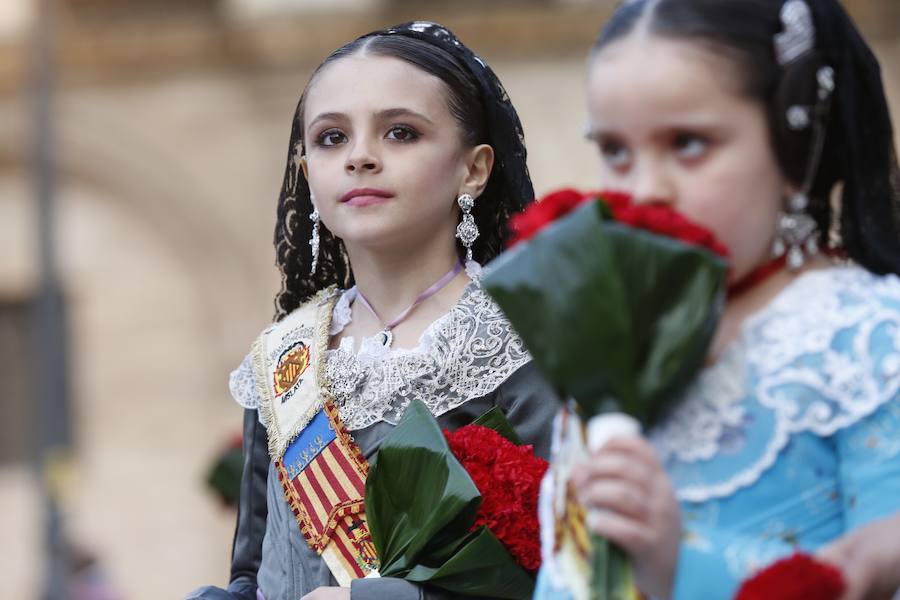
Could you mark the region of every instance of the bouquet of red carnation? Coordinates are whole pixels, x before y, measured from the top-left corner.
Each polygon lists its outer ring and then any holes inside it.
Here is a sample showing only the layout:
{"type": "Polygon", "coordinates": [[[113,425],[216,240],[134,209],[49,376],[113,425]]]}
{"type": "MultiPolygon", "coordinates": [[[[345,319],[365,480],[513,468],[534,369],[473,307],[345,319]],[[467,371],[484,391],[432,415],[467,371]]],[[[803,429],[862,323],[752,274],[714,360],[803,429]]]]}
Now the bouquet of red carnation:
{"type": "Polygon", "coordinates": [[[379,574],[440,587],[455,594],[518,599],[531,598],[534,586],[533,573],[541,565],[537,518],[538,490],[548,462],[534,456],[532,447],[522,444],[500,410],[494,408],[471,424],[451,433],[441,431],[434,417],[421,402],[412,401],[399,425],[384,439],[366,480],[365,506],[368,525],[380,563],[379,574]]]}
{"type": "Polygon", "coordinates": [[[563,397],[573,397],[589,416],[613,410],[631,415],[646,427],[656,423],[702,363],[717,322],[723,298],[727,250],[705,229],[689,221],[666,205],[635,205],[627,195],[611,192],[578,192],[567,188],[549,195],[511,219],[513,237],[510,249],[495,260],[482,279],[482,286],[494,297],[526,344],[544,375],[563,397]]]}
{"type": "Polygon", "coordinates": [[[846,589],[842,573],[834,566],[821,562],[806,554],[798,553],[787,558],[777,561],[744,582],[737,593],[735,600],[838,600],[846,589]]]}
{"type": "Polygon", "coordinates": [[[517,445],[489,427],[473,424],[461,428],[452,433],[445,431],[445,436],[452,452],[472,479],[482,497],[482,501],[472,528],[487,527],[511,553],[521,567],[534,574],[540,566],[539,525],[537,515],[537,505],[540,483],[548,466],[547,461],[535,456],[531,445],[517,445]]]}
{"type": "MultiPolygon", "coordinates": [[[[562,399],[573,399],[588,418],[589,445],[599,447],[603,435],[629,435],[660,421],[702,365],[716,327],[724,296],[727,250],[708,232],[665,205],[635,205],[626,194],[562,190],[541,199],[511,219],[512,246],[490,265],[480,283],[497,302],[524,341],[540,370],[562,399]]],[[[556,539],[554,553],[580,565],[567,570],[558,580],[578,581],[579,591],[569,589],[576,597],[634,598],[629,568],[623,554],[604,539],[586,534],[584,513],[567,489],[569,472],[586,452],[579,419],[560,419],[571,430],[555,433],[558,440],[567,440],[551,463],[556,530],[544,539],[556,539]],[[569,537],[571,550],[562,553],[569,537]]]]}

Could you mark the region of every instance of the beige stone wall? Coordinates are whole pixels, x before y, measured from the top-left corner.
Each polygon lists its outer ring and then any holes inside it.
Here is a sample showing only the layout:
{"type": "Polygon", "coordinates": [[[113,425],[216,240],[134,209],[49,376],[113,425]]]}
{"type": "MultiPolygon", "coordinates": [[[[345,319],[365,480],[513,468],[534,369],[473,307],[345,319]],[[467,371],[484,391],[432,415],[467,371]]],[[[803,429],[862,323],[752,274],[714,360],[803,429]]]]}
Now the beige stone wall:
{"type": "MultiPolygon", "coordinates": [[[[98,554],[127,599],[175,598],[202,582],[225,584],[233,518],[205,490],[201,478],[215,453],[239,424],[240,412],[227,395],[226,375],[241,359],[255,333],[267,323],[277,284],[270,239],[291,114],[309,67],[283,66],[267,69],[196,68],[144,78],[137,76],[67,86],[59,100],[59,257],[71,308],[78,477],[66,505],[67,524],[73,536],[98,554]]],[[[514,58],[496,48],[483,52],[508,88],[525,124],[532,174],[539,194],[561,184],[596,185],[594,150],[582,139],[583,112],[582,53],[580,49],[514,58]]],[[[31,196],[27,178],[27,99],[12,91],[0,100],[0,295],[26,294],[34,284],[31,196]]],[[[0,468],[0,573],[8,598],[36,598],[40,571],[40,514],[35,481],[23,466],[0,468]]],[[[877,45],[896,118],[900,121],[900,40],[885,39],[877,45]]]]}

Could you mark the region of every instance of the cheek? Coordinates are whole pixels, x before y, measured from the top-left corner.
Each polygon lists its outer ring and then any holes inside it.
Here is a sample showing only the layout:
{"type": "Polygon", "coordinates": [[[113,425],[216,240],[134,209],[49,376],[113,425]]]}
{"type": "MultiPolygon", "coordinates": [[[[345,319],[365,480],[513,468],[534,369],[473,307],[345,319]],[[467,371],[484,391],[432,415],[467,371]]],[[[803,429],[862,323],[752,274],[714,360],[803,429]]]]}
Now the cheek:
{"type": "MultiPolygon", "coordinates": [[[[325,197],[337,188],[338,179],[334,177],[336,161],[340,160],[336,152],[325,153],[327,152],[318,151],[309,154],[307,160],[307,166],[308,174],[307,178],[309,186],[312,192],[318,196],[325,197]]],[[[342,170],[343,161],[341,161],[340,165],[342,170]]]]}
{"type": "Polygon", "coordinates": [[[460,156],[444,152],[424,152],[416,154],[411,160],[404,161],[404,168],[400,177],[401,185],[405,188],[406,196],[414,201],[411,210],[430,212],[434,210],[446,211],[447,204],[456,198],[462,179],[462,169],[460,156]]]}
{"type": "Polygon", "coordinates": [[[599,180],[603,189],[623,192],[627,193],[631,191],[627,177],[616,171],[610,168],[602,161],[599,174],[599,180]]]}
{"type": "Polygon", "coordinates": [[[768,259],[778,211],[781,205],[780,190],[780,177],[776,173],[746,165],[747,168],[731,171],[723,171],[719,175],[707,177],[691,186],[686,186],[681,191],[685,200],[681,209],[687,217],[710,229],[731,251],[732,276],[739,278],[768,259]]]}

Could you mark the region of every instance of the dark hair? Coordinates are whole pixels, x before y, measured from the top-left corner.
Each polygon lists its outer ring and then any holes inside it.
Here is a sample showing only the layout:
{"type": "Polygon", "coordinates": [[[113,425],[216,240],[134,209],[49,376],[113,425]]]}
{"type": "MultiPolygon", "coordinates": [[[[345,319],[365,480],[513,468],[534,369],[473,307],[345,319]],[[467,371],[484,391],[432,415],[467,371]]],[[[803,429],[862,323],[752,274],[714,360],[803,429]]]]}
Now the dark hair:
{"type": "Polygon", "coordinates": [[[855,261],[876,273],[900,273],[900,182],[890,117],[876,59],[837,0],[807,0],[815,25],[815,48],[782,68],[775,57],[774,36],[782,31],[781,11],[785,0],[633,0],[619,7],[594,43],[594,53],[628,34],[639,24],[652,34],[710,45],[720,53],[735,60],[745,93],[766,107],[773,150],[783,173],[793,184],[801,185],[810,166],[811,128],[799,131],[789,128],[786,117],[789,106],[816,106],[816,73],[824,64],[834,68],[836,88],[826,120],[823,152],[811,183],[809,211],[818,224],[823,248],[836,219],[843,249],[855,261]],[[832,206],[831,193],[839,183],[843,185],[839,206],[832,206]]]}
{"type": "MultiPolygon", "coordinates": [[[[275,235],[276,261],[282,273],[282,288],[276,299],[276,319],[280,319],[318,291],[330,286],[349,287],[354,279],[342,242],[321,223],[318,267],[313,275],[308,275],[312,257],[307,244],[313,228],[308,216],[312,209],[307,181],[296,167],[297,158],[305,152],[303,129],[305,99],[318,74],[329,65],[345,57],[361,53],[398,58],[441,80],[446,90],[449,109],[459,126],[462,142],[468,146],[488,143],[495,147],[495,165],[486,185],[472,212],[480,233],[473,247],[473,258],[483,264],[500,253],[508,236],[507,223],[510,213],[532,199],[533,193],[524,162],[524,146],[517,140],[521,151],[513,151],[506,162],[521,161],[521,165],[506,165],[488,128],[489,120],[483,83],[473,73],[470,67],[441,44],[448,44],[458,53],[465,52],[474,57],[448,30],[428,23],[448,38],[432,41],[421,32],[421,27],[412,32],[396,28],[363,36],[334,51],[315,70],[302,94],[295,113],[287,168],[279,205],[275,235]],[[502,173],[508,167],[521,170],[519,179],[525,178],[524,184],[518,186],[508,173],[502,173]],[[424,38],[412,37],[416,32],[424,38]]],[[[521,136],[518,119],[510,104],[508,111],[521,136]]],[[[495,82],[495,77],[485,65],[482,77],[495,82]]],[[[502,93],[502,87],[497,80],[496,86],[502,93]]],[[[465,253],[459,245],[460,257],[465,253]]]]}
{"type": "Polygon", "coordinates": [[[314,71],[301,97],[298,108],[298,118],[303,122],[306,97],[318,74],[328,66],[344,57],[359,54],[397,58],[415,66],[438,78],[444,83],[448,97],[449,109],[461,128],[463,142],[471,146],[487,142],[487,138],[484,112],[477,85],[472,75],[466,71],[462,64],[445,50],[414,38],[394,35],[373,35],[356,39],[333,52],[314,71]]]}

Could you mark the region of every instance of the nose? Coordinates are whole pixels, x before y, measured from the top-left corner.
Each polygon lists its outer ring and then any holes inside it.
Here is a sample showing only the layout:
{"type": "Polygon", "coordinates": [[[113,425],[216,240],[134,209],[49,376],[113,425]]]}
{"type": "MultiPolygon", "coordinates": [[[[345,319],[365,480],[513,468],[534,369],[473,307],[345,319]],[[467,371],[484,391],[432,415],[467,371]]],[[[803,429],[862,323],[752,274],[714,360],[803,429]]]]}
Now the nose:
{"type": "Polygon", "coordinates": [[[661,204],[672,205],[675,199],[674,186],[672,181],[664,166],[652,160],[647,160],[635,166],[632,185],[632,196],[635,203],[640,204],[661,204]]]}
{"type": "Polygon", "coordinates": [[[376,151],[372,148],[372,144],[365,139],[358,138],[352,144],[349,150],[345,164],[345,169],[348,173],[375,172],[380,171],[382,166],[381,161],[376,151]]]}

